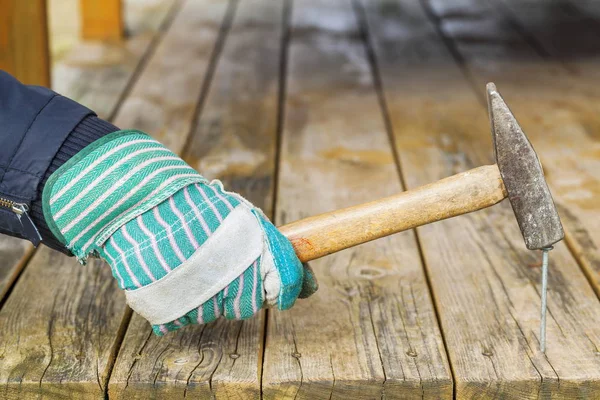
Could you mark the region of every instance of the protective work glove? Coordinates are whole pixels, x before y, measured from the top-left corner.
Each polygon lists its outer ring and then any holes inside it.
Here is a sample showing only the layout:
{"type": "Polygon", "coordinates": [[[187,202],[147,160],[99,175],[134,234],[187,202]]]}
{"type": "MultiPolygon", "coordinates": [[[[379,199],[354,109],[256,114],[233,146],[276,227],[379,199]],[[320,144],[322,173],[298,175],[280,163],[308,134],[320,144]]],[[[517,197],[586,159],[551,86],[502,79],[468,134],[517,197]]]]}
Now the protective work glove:
{"type": "Polygon", "coordinates": [[[317,290],[317,283],[311,269],[299,261],[290,243],[268,220],[261,211],[239,195],[225,191],[219,181],[209,182],[173,153],[144,133],[136,131],[118,131],[94,142],[68,161],[51,176],[44,188],[43,197],[44,215],[51,230],[83,264],[90,255],[103,257],[108,263],[131,308],[149,321],[158,336],[189,324],[209,323],[222,315],[229,319],[245,319],[251,317],[265,304],[284,310],[292,307],[298,297],[308,297],[317,290]]]}

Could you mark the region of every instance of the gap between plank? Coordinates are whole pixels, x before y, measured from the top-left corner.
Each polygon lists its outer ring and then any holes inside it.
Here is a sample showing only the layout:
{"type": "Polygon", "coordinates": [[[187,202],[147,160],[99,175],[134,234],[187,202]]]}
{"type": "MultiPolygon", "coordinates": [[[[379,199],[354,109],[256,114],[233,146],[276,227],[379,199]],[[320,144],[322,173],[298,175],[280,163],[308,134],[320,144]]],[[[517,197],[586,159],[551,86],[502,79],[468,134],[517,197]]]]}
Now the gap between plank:
{"type": "Polygon", "coordinates": [[[172,5],[165,18],[161,23],[151,42],[138,63],[131,77],[127,83],[113,109],[107,119],[109,122],[114,120],[124,101],[130,93],[131,90],[138,80],[142,72],[145,68],[148,62],[153,56],[158,45],[161,41],[165,33],[171,26],[176,16],[182,7],[185,0],[175,0],[175,3],[172,5]]]}
{"type": "Polygon", "coordinates": [[[0,299],[0,311],[8,299],[13,290],[16,286],[26,267],[31,259],[35,254],[38,248],[31,246],[20,259],[13,273],[13,277],[8,281],[4,295],[0,299]]]}
{"type": "MultiPolygon", "coordinates": [[[[383,82],[379,70],[379,66],[376,54],[370,39],[370,33],[365,10],[361,0],[352,0],[354,11],[357,18],[362,40],[364,44],[371,69],[375,88],[389,142],[391,149],[399,180],[404,191],[408,190],[400,156],[397,148],[395,144],[395,137],[388,107],[383,88],[383,82]]],[[[445,334],[442,326],[435,293],[432,285],[419,234],[417,229],[412,229],[415,236],[417,247],[428,289],[432,297],[432,304],[436,317],[436,321],[440,331],[445,353],[449,361],[449,365],[452,376],[453,398],[456,398],[456,379],[452,361],[449,353],[445,334]]]]}
{"type": "MultiPolygon", "coordinates": [[[[513,11],[501,0],[501,5],[497,6],[492,2],[487,3],[492,7],[501,10],[500,12],[509,20],[517,33],[522,36],[527,44],[545,60],[553,59],[559,63],[560,67],[564,69],[567,73],[575,77],[577,75],[575,71],[567,65],[562,57],[553,57],[533,35],[528,32],[527,27],[523,25],[516,19],[513,11]]],[[[575,243],[577,242],[575,235],[571,234],[568,227],[564,227],[565,235],[564,241],[569,251],[600,301],[600,286],[596,285],[592,270],[585,267],[586,262],[583,257],[577,252],[575,243]]],[[[575,11],[581,16],[580,10],[576,8],[575,11]]]]}
{"type": "MultiPolygon", "coordinates": [[[[454,43],[453,39],[447,36],[441,27],[441,19],[435,12],[428,3],[428,0],[420,0],[421,5],[426,15],[433,24],[438,34],[454,59],[457,63],[467,82],[474,90],[476,98],[483,107],[487,109],[487,100],[481,91],[477,89],[476,80],[470,71],[465,60],[454,43]]],[[[586,269],[583,266],[583,261],[578,257],[573,245],[574,238],[570,233],[568,227],[564,227],[566,246],[571,256],[579,267],[595,294],[600,300],[600,294],[593,283],[592,277],[586,273],[586,269]]],[[[511,25],[519,35],[523,36],[524,42],[531,46],[532,50],[537,53],[537,46],[532,46],[523,30],[514,27],[514,24],[511,25]]],[[[540,376],[540,388],[543,386],[544,379],[530,357],[531,364],[536,370],[540,376]]],[[[560,386],[560,379],[554,367],[546,357],[547,362],[557,376],[560,386]]],[[[571,72],[561,61],[560,65],[569,75],[571,72]]],[[[456,384],[454,387],[454,396],[456,399],[456,384]]],[[[518,328],[522,327],[515,321],[518,328]]],[[[543,54],[537,54],[546,59],[543,54]]],[[[450,364],[454,376],[454,371],[451,364],[450,364]]],[[[504,17],[508,17],[505,12],[504,17]]]]}
{"type": "MultiPolygon", "coordinates": [[[[430,21],[439,37],[456,62],[458,67],[466,78],[466,83],[472,87],[473,91],[477,94],[479,93],[478,87],[476,85],[476,81],[472,76],[470,71],[466,65],[466,61],[462,55],[454,45],[451,38],[448,37],[443,31],[441,27],[441,20],[430,6],[427,0],[418,0],[426,16],[430,21]]],[[[477,98],[483,106],[487,108],[487,100],[478,95],[477,98]]]]}
{"type": "Polygon", "coordinates": [[[238,6],[239,0],[230,0],[221,25],[219,31],[217,39],[210,57],[210,59],[202,85],[198,99],[190,125],[190,128],[187,134],[180,157],[185,160],[188,155],[188,150],[191,146],[194,134],[201,116],[206,98],[208,94],[214,74],[232,24],[238,6]]]}
{"type": "MultiPolygon", "coordinates": [[[[274,170],[273,177],[273,181],[271,213],[270,217],[273,222],[276,216],[279,184],[279,176],[281,157],[282,140],[285,117],[285,102],[287,91],[287,78],[289,47],[291,35],[291,19],[293,7],[293,0],[284,0],[280,48],[279,61],[279,80],[277,107],[277,116],[275,140],[274,170]]],[[[260,377],[259,375],[261,400],[263,396],[263,385],[262,381],[267,341],[269,314],[269,309],[265,307],[264,311],[265,315],[263,329],[262,344],[260,358],[260,377]]]]}
{"type": "MultiPolygon", "coordinates": [[[[108,122],[114,120],[124,101],[130,93],[132,89],[154,54],[158,45],[162,40],[165,34],[170,28],[175,18],[181,9],[185,0],[176,0],[169,10],[165,18],[161,23],[160,26],[144,54],[138,63],[131,77],[127,83],[108,118],[108,122]]],[[[107,362],[103,391],[105,400],[109,398],[108,391],[108,385],[123,341],[131,320],[133,314],[133,310],[127,306],[116,334],[107,362]]]]}
{"type": "MultiPolygon", "coordinates": [[[[232,0],[228,2],[227,9],[219,28],[219,32],[211,53],[209,63],[202,84],[194,112],[194,116],[190,125],[190,129],[186,134],[183,150],[179,156],[184,158],[192,138],[202,110],[214,73],[235,14],[238,2],[237,0],[232,0]]],[[[168,30],[170,29],[175,18],[183,7],[184,0],[178,0],[177,5],[173,7],[166,22],[161,26],[160,33],[160,39],[156,39],[152,42],[151,49],[143,58],[144,66],[136,69],[135,75],[130,81],[127,86],[127,91],[121,97],[117,106],[111,115],[113,119],[117,114],[121,106],[129,94],[130,89],[133,88],[136,82],[146,66],[145,64],[151,59],[156,49],[168,30]]],[[[104,388],[105,398],[110,398],[108,393],[109,383],[123,342],[129,327],[130,322],[134,312],[128,307],[124,315],[118,331],[113,350],[107,367],[106,384],[104,388]]]]}
{"type": "MultiPolygon", "coordinates": [[[[227,8],[221,24],[217,38],[212,50],[209,61],[196,104],[190,126],[185,139],[180,157],[186,159],[192,144],[197,127],[202,115],[205,103],[208,96],[215,72],[234,20],[237,10],[239,4],[239,0],[229,0],[227,8]]],[[[209,389],[214,396],[212,384],[212,378],[216,368],[208,379],[209,389]]],[[[190,375],[187,380],[184,397],[187,396],[187,391],[189,384],[190,375]]],[[[239,333],[236,342],[236,350],[239,342],[239,333]]],[[[242,331],[244,321],[240,325],[240,332],[242,331]]],[[[203,328],[201,336],[204,332],[203,328]]]]}
{"type": "MultiPolygon", "coordinates": [[[[423,8],[430,19],[433,23],[439,35],[450,52],[457,62],[466,79],[474,91],[477,99],[483,107],[487,109],[487,100],[480,90],[477,90],[476,84],[476,80],[469,71],[465,61],[454,44],[451,38],[447,37],[441,28],[441,20],[430,7],[426,0],[420,0],[423,8]]],[[[568,227],[563,227],[565,234],[565,240],[566,247],[580,269],[599,300],[600,298],[600,290],[594,283],[594,277],[587,270],[584,266],[585,261],[578,255],[574,245],[575,240],[568,227]]],[[[519,23],[511,21],[511,24],[517,33],[522,36],[526,43],[531,46],[532,50],[543,58],[547,60],[546,53],[549,57],[550,54],[545,52],[539,54],[538,49],[542,45],[536,46],[531,44],[526,33],[525,28],[521,29],[514,26],[519,23]]],[[[572,72],[562,61],[558,60],[560,65],[570,76],[572,72]]],[[[507,12],[503,12],[505,17],[510,18],[507,12]]],[[[532,37],[531,40],[536,40],[532,37]]]]}
{"type": "MultiPolygon", "coordinates": [[[[397,173],[403,190],[407,190],[401,173],[400,158],[398,152],[395,146],[391,124],[388,113],[387,105],[383,93],[381,79],[378,70],[377,60],[369,39],[368,23],[367,22],[364,8],[359,4],[359,0],[352,0],[352,6],[360,37],[364,47],[366,56],[373,81],[373,86],[375,90],[384,125],[397,173]]],[[[387,375],[378,340],[376,339],[376,344],[383,374],[382,391],[382,398],[385,394],[385,388],[387,380],[387,375]]],[[[376,332],[372,316],[371,306],[369,303],[369,311],[373,332],[376,332]]],[[[423,383],[420,379],[421,389],[423,389],[423,383]]],[[[432,288],[429,288],[430,293],[432,288]]]]}
{"type": "MultiPolygon", "coordinates": [[[[434,27],[437,34],[463,74],[467,85],[471,86],[472,90],[475,92],[476,98],[483,107],[487,109],[487,100],[484,96],[480,95],[479,90],[477,90],[476,81],[467,66],[466,61],[454,44],[452,39],[447,36],[441,27],[441,20],[430,6],[427,0],[419,0],[422,8],[426,16],[434,27]]],[[[456,376],[453,363],[447,350],[448,357],[450,361],[450,366],[455,384],[453,386],[453,398],[457,399],[457,393],[456,376]]],[[[543,378],[530,357],[531,364],[536,370],[540,378],[540,390],[543,383],[543,378]]],[[[419,245],[420,254],[423,261],[425,261],[423,251],[419,245]]],[[[426,273],[428,284],[431,285],[429,273],[426,273]]],[[[442,336],[446,347],[446,340],[442,329],[442,336]]],[[[439,320],[440,317],[434,302],[434,306],[439,320]]],[[[515,323],[520,330],[523,330],[516,320],[515,323]]],[[[548,360],[550,366],[554,371],[554,368],[548,360]]],[[[416,239],[420,242],[418,234],[416,239]]],[[[495,370],[493,363],[492,366],[495,370]]]]}

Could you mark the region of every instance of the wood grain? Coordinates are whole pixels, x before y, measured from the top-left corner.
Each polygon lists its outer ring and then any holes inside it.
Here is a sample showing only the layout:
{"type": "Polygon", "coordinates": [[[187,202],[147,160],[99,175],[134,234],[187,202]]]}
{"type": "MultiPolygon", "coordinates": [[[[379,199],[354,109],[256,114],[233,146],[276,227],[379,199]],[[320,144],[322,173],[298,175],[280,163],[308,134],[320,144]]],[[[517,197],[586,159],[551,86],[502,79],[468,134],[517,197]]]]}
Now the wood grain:
{"type": "Polygon", "coordinates": [[[117,41],[123,39],[124,33],[123,8],[123,0],[80,0],[81,26],[81,35],[84,40],[117,41]]]}
{"type": "MultiPolygon", "coordinates": [[[[565,225],[567,243],[599,294],[600,253],[597,248],[600,241],[600,205],[595,198],[595,193],[600,193],[600,175],[598,154],[600,123],[598,116],[599,97],[595,88],[596,78],[585,65],[595,59],[574,56],[581,45],[572,44],[572,52],[558,52],[559,46],[545,49],[549,52],[542,63],[538,51],[513,30],[505,29],[495,38],[496,46],[494,58],[501,56],[511,59],[519,56],[519,62],[503,62],[500,70],[496,62],[481,63],[488,55],[465,44],[460,38],[459,31],[452,38],[465,60],[475,82],[492,79],[505,88],[506,99],[519,118],[522,126],[534,142],[545,168],[549,183],[555,194],[565,225]],[[579,73],[569,70],[569,64],[579,73]]],[[[565,306],[564,312],[568,312],[579,323],[571,339],[578,342],[578,348],[565,348],[564,352],[583,367],[576,372],[568,367],[569,359],[565,354],[557,353],[550,359],[561,380],[561,385],[571,379],[576,382],[581,374],[590,382],[572,389],[573,396],[577,391],[587,393],[591,398],[600,396],[599,381],[600,369],[589,362],[595,356],[598,361],[598,325],[588,317],[598,309],[597,302],[586,303],[582,300],[575,311],[565,306]]],[[[509,27],[512,21],[484,4],[475,7],[468,2],[459,6],[473,10],[476,22],[483,14],[491,25],[509,27]]],[[[586,39],[567,29],[561,32],[565,39],[574,42],[586,39]]],[[[578,291],[587,286],[572,277],[569,282],[578,291]]],[[[553,295],[561,300],[567,295],[559,285],[553,295]]]]}
{"type": "MultiPolygon", "coordinates": [[[[201,7],[189,2],[180,23],[180,31],[170,39],[165,36],[164,49],[156,49],[157,65],[147,69],[154,72],[139,78],[141,82],[162,82],[164,87],[154,87],[151,92],[134,90],[131,99],[126,100],[123,115],[131,117],[134,104],[142,105],[157,98],[148,94],[169,93],[168,102],[160,103],[169,106],[163,109],[155,104],[153,115],[144,114],[141,121],[133,118],[129,124],[141,125],[183,154],[184,159],[208,178],[221,178],[228,189],[242,194],[270,215],[272,202],[279,84],[279,60],[283,19],[283,2],[273,3],[268,0],[243,1],[229,10],[225,24],[232,18],[231,25],[222,38],[222,50],[214,50],[214,75],[209,83],[203,83],[202,67],[190,67],[203,65],[201,38],[208,39],[207,26],[219,27],[218,21],[198,23],[198,15],[207,15],[207,3],[201,7]],[[172,75],[173,68],[182,68],[180,75],[172,75]],[[189,143],[185,143],[185,134],[192,129],[189,143]],[[161,68],[160,60],[170,63],[161,68]],[[195,108],[198,98],[205,100],[195,108]],[[209,91],[199,97],[201,90],[209,91]],[[151,119],[159,114],[159,120],[151,119]]],[[[187,327],[175,333],[159,338],[153,335],[147,322],[141,317],[134,315],[110,381],[109,396],[116,398],[179,398],[183,397],[252,399],[260,397],[260,368],[265,317],[263,312],[244,322],[220,320],[205,326],[187,327]]],[[[226,2],[213,2],[212,7],[224,14],[226,2]]],[[[148,90],[148,85],[140,85],[141,89],[148,90]]]]}
{"type": "Polygon", "coordinates": [[[0,69],[7,71],[25,84],[40,85],[50,87],[50,59],[48,37],[46,0],[30,0],[26,1],[16,0],[0,0],[0,69]]]}
{"type": "MultiPolygon", "coordinates": [[[[293,309],[284,312],[270,311],[263,368],[263,395],[264,399],[379,398],[449,398],[453,395],[451,377],[413,231],[403,233],[332,255],[312,263],[321,287],[313,297],[298,302],[293,309]]],[[[306,216],[397,193],[401,190],[366,52],[352,7],[350,2],[296,1],[293,6],[288,75],[276,221],[280,224],[306,216]]]]}
{"type": "Polygon", "coordinates": [[[150,59],[119,108],[114,120],[117,126],[148,132],[176,153],[181,153],[184,149],[188,134],[192,128],[199,99],[205,80],[210,79],[207,75],[214,50],[218,46],[219,32],[225,17],[228,4],[227,0],[219,0],[212,2],[208,0],[196,1],[188,1],[183,2],[177,15],[174,19],[171,27],[164,35],[154,50],[150,59]]]}
{"type": "Polygon", "coordinates": [[[52,70],[53,90],[69,97],[83,104],[105,119],[112,119],[122,98],[122,94],[135,75],[138,68],[152,50],[155,43],[158,39],[161,31],[170,23],[172,16],[178,9],[179,0],[158,0],[148,4],[142,4],[135,2],[128,6],[126,18],[129,34],[127,39],[118,43],[96,42],[81,42],[76,45],[54,65],[52,70]]]}
{"type": "MultiPolygon", "coordinates": [[[[15,399],[36,397],[45,398],[98,398],[104,396],[108,375],[114,361],[123,329],[129,316],[122,293],[117,287],[106,264],[96,261],[82,268],[74,259],[46,248],[39,248],[23,272],[0,313],[0,398],[15,399]]],[[[103,110],[112,109],[127,86],[127,77],[131,77],[135,64],[131,62],[122,70],[119,65],[109,64],[96,72],[102,78],[115,77],[116,81],[104,95],[93,96],[94,86],[86,82],[79,82],[76,91],[74,86],[67,86],[63,94],[74,98],[89,96],[93,99],[91,106],[103,110]]],[[[2,294],[6,291],[29,257],[27,242],[3,236],[0,257],[11,268],[2,268],[2,294]]],[[[94,75],[93,68],[88,65],[72,66],[80,79],[94,75]]],[[[146,41],[138,57],[132,60],[137,64],[150,42],[146,41]]],[[[167,13],[161,13],[163,19],[167,13]]]]}
{"type": "MultiPolygon", "coordinates": [[[[516,18],[526,32],[535,37],[556,68],[546,74],[557,72],[560,79],[566,83],[568,92],[563,92],[563,86],[542,88],[543,81],[531,80],[527,87],[526,98],[536,101],[529,105],[524,104],[523,99],[510,99],[524,109],[522,118],[531,137],[537,139],[540,154],[544,159],[550,185],[560,200],[561,217],[569,227],[566,238],[568,243],[600,297],[600,203],[596,200],[600,190],[600,119],[598,112],[598,97],[595,83],[600,76],[598,70],[600,47],[599,37],[600,29],[600,8],[594,13],[587,8],[568,14],[563,10],[549,5],[544,7],[533,7],[527,1],[524,5],[532,25],[527,25],[517,10],[515,1],[505,1],[506,8],[496,8],[505,14],[506,18],[516,18]],[[551,30],[539,28],[544,20],[551,20],[558,30],[555,34],[551,30]],[[547,136],[549,130],[552,134],[547,136]]],[[[512,79],[503,84],[514,86],[512,79]]]]}
{"type": "Polygon", "coordinates": [[[107,265],[96,260],[83,268],[73,259],[46,248],[41,248],[34,256],[0,312],[0,397],[8,399],[31,398],[35,396],[53,398],[97,398],[102,396],[110,365],[115,354],[115,341],[125,309],[124,297],[113,281],[110,270],[107,265]]]}
{"type": "MultiPolygon", "coordinates": [[[[540,255],[526,250],[510,206],[506,202],[480,212],[422,227],[418,231],[455,379],[456,398],[598,398],[600,368],[597,347],[600,331],[600,304],[575,261],[563,243],[557,245],[551,256],[549,296],[548,347],[546,356],[539,351],[540,255]]],[[[526,109],[515,99],[527,93],[526,87],[544,70],[542,60],[529,63],[517,33],[510,31],[510,24],[493,22],[499,13],[483,11],[475,1],[435,2],[429,18],[417,3],[391,1],[379,6],[365,2],[371,34],[405,181],[410,188],[492,160],[493,152],[484,100],[484,81],[494,80],[544,160],[542,141],[532,135],[527,118],[539,103],[529,98],[526,109]],[[468,80],[479,67],[489,73],[475,82],[468,80]],[[509,87],[504,78],[515,77],[515,87],[509,87]],[[468,71],[461,70],[457,60],[471,67],[468,71]],[[437,29],[446,36],[440,38],[437,29]]],[[[557,83],[556,76],[545,85],[557,83]]],[[[546,162],[546,174],[553,176],[546,162]]],[[[548,138],[549,130],[544,128],[544,137],[548,138]]],[[[542,91],[539,100],[549,92],[542,91]]],[[[546,114],[557,114],[546,108],[546,114]]]]}
{"type": "Polygon", "coordinates": [[[3,235],[0,238],[0,304],[2,304],[5,296],[25,266],[34,249],[32,244],[24,240],[3,235]]]}
{"type": "Polygon", "coordinates": [[[472,169],[408,191],[384,198],[310,217],[281,226],[280,231],[291,241],[297,255],[301,261],[306,262],[370,241],[420,226],[482,209],[496,204],[506,198],[507,194],[497,165],[489,165],[472,169]]]}

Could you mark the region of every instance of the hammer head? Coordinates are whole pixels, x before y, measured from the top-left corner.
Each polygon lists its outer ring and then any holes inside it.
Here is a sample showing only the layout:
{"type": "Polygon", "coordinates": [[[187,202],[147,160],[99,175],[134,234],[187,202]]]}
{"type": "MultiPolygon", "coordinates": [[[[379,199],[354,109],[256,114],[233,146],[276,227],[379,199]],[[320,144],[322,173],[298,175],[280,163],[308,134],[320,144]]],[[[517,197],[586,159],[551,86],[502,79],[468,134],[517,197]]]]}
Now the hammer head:
{"type": "Polygon", "coordinates": [[[511,204],[528,250],[547,248],[564,238],[564,231],[545,178],[541,164],[531,144],[512,113],[497,90],[495,84],[487,83],[487,90],[488,107],[495,150],[496,160],[511,204]]]}

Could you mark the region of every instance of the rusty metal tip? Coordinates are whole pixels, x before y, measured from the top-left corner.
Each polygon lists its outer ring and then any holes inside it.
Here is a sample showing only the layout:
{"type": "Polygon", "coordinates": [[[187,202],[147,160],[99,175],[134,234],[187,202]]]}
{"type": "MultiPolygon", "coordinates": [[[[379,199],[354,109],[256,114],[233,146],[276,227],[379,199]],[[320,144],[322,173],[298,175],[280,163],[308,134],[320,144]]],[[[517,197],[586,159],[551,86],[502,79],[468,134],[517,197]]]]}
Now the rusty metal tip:
{"type": "Polygon", "coordinates": [[[504,184],[507,190],[509,199],[528,249],[539,249],[547,247],[563,239],[564,234],[561,222],[543,173],[538,157],[531,144],[518,122],[493,83],[488,83],[486,87],[491,128],[497,165],[501,173],[504,184]]]}

